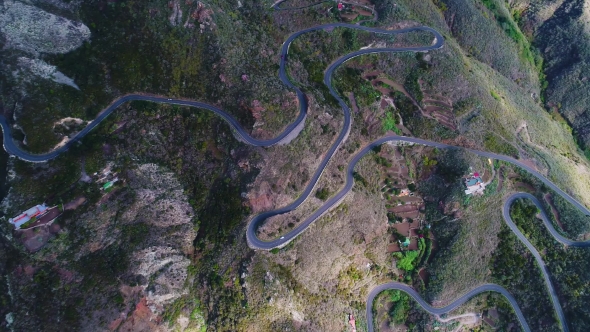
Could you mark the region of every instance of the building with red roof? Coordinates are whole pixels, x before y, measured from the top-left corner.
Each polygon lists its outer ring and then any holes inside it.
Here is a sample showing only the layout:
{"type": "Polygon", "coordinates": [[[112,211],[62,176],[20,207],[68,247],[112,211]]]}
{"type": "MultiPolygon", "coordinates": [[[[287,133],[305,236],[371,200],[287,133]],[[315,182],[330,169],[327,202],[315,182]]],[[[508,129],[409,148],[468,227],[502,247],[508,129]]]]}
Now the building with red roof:
{"type": "Polygon", "coordinates": [[[37,205],[29,209],[17,216],[9,219],[9,223],[13,225],[16,229],[20,229],[20,226],[30,221],[35,219],[43,214],[48,210],[44,203],[40,205],[37,205]]]}

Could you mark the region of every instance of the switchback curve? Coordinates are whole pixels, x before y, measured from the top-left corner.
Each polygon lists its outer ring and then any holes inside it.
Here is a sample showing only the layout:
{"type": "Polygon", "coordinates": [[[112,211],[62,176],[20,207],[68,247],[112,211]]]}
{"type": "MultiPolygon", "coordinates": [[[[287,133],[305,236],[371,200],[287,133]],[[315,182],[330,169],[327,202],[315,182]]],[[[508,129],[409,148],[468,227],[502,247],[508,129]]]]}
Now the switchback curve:
{"type": "Polygon", "coordinates": [[[513,296],[504,288],[498,285],[492,284],[485,284],[471,290],[460,297],[445,307],[433,307],[428,303],[412,288],[406,284],[395,282],[382,284],[372,289],[368,296],[366,308],[367,326],[367,331],[374,332],[373,313],[373,303],[378,294],[387,290],[400,290],[407,294],[411,297],[427,312],[434,315],[439,315],[448,313],[454,310],[475,296],[485,292],[497,292],[504,296],[514,308],[516,315],[525,332],[531,331],[524,317],[513,296]]]}

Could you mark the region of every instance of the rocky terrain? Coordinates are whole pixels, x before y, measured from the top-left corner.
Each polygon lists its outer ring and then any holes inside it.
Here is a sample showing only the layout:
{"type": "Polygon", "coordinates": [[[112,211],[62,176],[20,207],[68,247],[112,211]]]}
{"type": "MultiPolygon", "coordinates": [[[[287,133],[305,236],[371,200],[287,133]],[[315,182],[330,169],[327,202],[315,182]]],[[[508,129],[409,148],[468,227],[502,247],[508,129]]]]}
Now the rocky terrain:
{"type": "MultiPolygon", "coordinates": [[[[340,28],[301,35],[290,47],[286,74],[305,92],[309,108],[306,120],[285,145],[259,149],[238,142],[226,123],[205,110],[135,101],[123,105],[71,150],[48,163],[32,164],[13,159],[9,162],[10,192],[1,205],[8,217],[41,202],[66,207],[43,242],[30,252],[5,221],[0,225],[0,328],[17,330],[150,331],[349,331],[348,315],[356,316],[358,332],[365,330],[364,303],[372,286],[392,280],[409,283],[431,302],[441,306],[482,282],[498,282],[514,291],[536,330],[549,331],[557,325],[547,317],[551,307],[535,275],[534,263],[503,231],[500,209],[503,197],[519,190],[542,196],[552,193],[519,170],[467,154],[415,146],[385,146],[364,157],[355,170],[355,186],[342,202],[286,247],[268,252],[249,249],[244,234],[252,215],[284,206],[299,196],[343,124],[342,110],[323,84],[324,69],[342,55],[366,47],[430,45],[432,35],[411,34],[390,37],[340,28]],[[482,173],[489,184],[480,196],[465,196],[462,177],[474,170],[482,173]],[[531,272],[513,276],[504,266],[527,266],[531,272]],[[528,285],[530,292],[519,291],[519,285],[528,285]],[[505,280],[494,271],[505,271],[505,280]]],[[[374,139],[391,132],[515,156],[535,167],[583,202],[590,203],[590,165],[571,133],[584,137],[575,120],[583,117],[584,93],[584,51],[581,42],[560,46],[566,38],[543,41],[559,24],[581,36],[587,25],[587,1],[517,0],[508,3],[492,0],[401,0],[351,1],[340,13],[331,2],[299,10],[273,11],[269,1],[115,1],[5,0],[0,6],[0,72],[0,108],[14,129],[12,138],[28,151],[43,153],[62,143],[116,99],[130,92],[204,101],[228,111],[256,138],[272,138],[296,117],[300,101],[277,77],[281,43],[293,32],[327,22],[354,22],[376,16],[374,25],[392,29],[420,25],[432,26],[446,38],[444,48],[426,53],[371,54],[349,60],[334,73],[333,86],[349,102],[353,113],[351,132],[329,164],[308,200],[297,211],[270,219],[259,231],[265,239],[275,239],[289,231],[344,185],[344,170],[352,156],[374,139]],[[558,82],[570,76],[569,87],[558,82]]],[[[432,328],[457,329],[453,322],[436,321],[397,293],[385,294],[377,311],[382,331],[432,328]]],[[[563,263],[551,263],[569,316],[581,323],[589,316],[583,304],[589,297],[578,291],[590,278],[571,263],[585,254],[568,249],[563,263]],[[574,271],[572,279],[561,279],[561,270],[574,271]]],[[[458,311],[493,311],[499,329],[513,326],[514,316],[501,299],[482,294],[458,311]]],[[[590,233],[590,224],[554,195],[551,207],[570,236],[582,238],[590,233]]],[[[32,230],[31,239],[42,237],[32,230]]]]}
{"type": "Polygon", "coordinates": [[[23,75],[25,77],[20,78],[29,81],[33,80],[35,78],[27,77],[27,75],[31,75],[46,79],[50,79],[56,83],[68,85],[78,90],[79,88],[72,79],[68,77],[56,69],[56,66],[50,65],[42,60],[38,59],[32,59],[25,57],[19,57],[18,60],[19,72],[16,72],[15,75],[19,76],[23,75]]]}
{"type": "Polygon", "coordinates": [[[190,263],[188,257],[192,252],[192,242],[196,235],[192,222],[194,213],[180,184],[174,175],[153,164],[142,164],[125,176],[127,184],[113,192],[107,200],[98,205],[88,207],[87,211],[74,220],[66,220],[61,223],[65,227],[45,249],[28,258],[24,256],[14,271],[7,276],[11,282],[12,296],[10,300],[14,305],[10,314],[16,318],[11,328],[18,330],[31,329],[41,323],[49,328],[59,326],[59,317],[51,317],[63,310],[75,310],[71,315],[81,318],[71,330],[94,331],[99,327],[103,329],[115,329],[119,326],[127,331],[141,331],[148,327],[155,330],[158,324],[154,324],[170,305],[181,296],[186,294],[187,268],[190,263]],[[53,289],[37,289],[39,295],[35,300],[30,294],[32,285],[45,278],[53,282],[53,289]],[[18,308],[30,308],[37,313],[34,319],[25,320],[18,318],[25,313],[18,308]],[[55,297],[60,298],[64,306],[50,306],[55,297]],[[104,252],[109,252],[113,255],[105,259],[99,255],[104,252]],[[117,271],[117,279],[111,279],[110,271],[117,271]],[[74,299],[78,299],[75,309],[71,307],[74,299]],[[90,266],[82,263],[92,262],[90,266]]]}
{"type": "Polygon", "coordinates": [[[547,81],[544,100],[549,110],[561,113],[573,130],[579,141],[581,147],[587,150],[590,145],[590,115],[588,111],[588,105],[590,101],[590,77],[588,73],[590,69],[590,43],[587,36],[590,31],[590,2],[586,0],[568,1],[527,1],[514,1],[511,6],[520,18],[519,24],[539,49],[544,59],[544,71],[547,81]]]}

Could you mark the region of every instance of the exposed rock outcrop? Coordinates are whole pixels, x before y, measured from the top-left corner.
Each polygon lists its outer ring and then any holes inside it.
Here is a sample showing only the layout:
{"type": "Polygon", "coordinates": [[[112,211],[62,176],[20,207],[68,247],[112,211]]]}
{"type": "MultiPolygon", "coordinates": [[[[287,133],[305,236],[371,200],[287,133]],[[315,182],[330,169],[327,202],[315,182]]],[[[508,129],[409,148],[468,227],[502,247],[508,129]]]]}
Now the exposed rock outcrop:
{"type": "Polygon", "coordinates": [[[0,7],[0,31],[6,39],[6,46],[21,50],[33,54],[45,53],[60,54],[69,52],[77,48],[86,40],[90,37],[90,31],[88,27],[82,23],[69,20],[63,17],[52,14],[36,7],[24,4],[16,1],[6,0],[0,7]]]}
{"type": "Polygon", "coordinates": [[[18,57],[18,65],[20,70],[17,73],[18,76],[28,80],[31,79],[31,75],[43,78],[44,79],[49,79],[59,84],[63,84],[68,85],[78,90],[80,90],[78,86],[75,84],[74,80],[57,70],[55,66],[49,64],[42,60],[38,59],[32,59],[25,57],[18,57]]]}

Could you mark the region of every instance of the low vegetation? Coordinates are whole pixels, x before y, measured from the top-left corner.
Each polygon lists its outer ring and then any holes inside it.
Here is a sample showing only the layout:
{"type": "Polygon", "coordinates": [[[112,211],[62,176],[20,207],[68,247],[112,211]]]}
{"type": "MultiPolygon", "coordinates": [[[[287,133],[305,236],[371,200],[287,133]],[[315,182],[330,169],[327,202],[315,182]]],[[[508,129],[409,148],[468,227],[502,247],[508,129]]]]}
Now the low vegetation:
{"type": "MultiPolygon", "coordinates": [[[[537,208],[528,201],[516,201],[511,209],[511,217],[522,232],[542,255],[544,261],[548,266],[555,287],[558,291],[561,304],[568,321],[570,329],[577,331],[583,331],[588,328],[590,313],[585,303],[590,298],[583,290],[590,281],[590,275],[586,272],[590,251],[586,248],[566,248],[554,240],[543,225],[541,220],[536,218],[537,208]]],[[[501,235],[503,240],[497,250],[494,266],[495,278],[514,292],[517,299],[522,298],[523,308],[533,318],[531,322],[540,322],[539,330],[555,330],[557,323],[542,279],[539,273],[539,267],[535,265],[532,256],[526,254],[526,248],[516,240],[515,236],[506,229],[501,235]],[[515,285],[527,285],[524,287],[515,285]]]]}
{"type": "MultiPolygon", "coordinates": [[[[532,330],[543,331],[551,331],[560,328],[557,320],[541,274],[540,267],[536,265],[534,258],[528,253],[528,249],[521,243],[507,226],[503,225],[501,231],[498,235],[499,244],[494,252],[491,263],[492,275],[495,282],[507,288],[517,300],[532,330]]],[[[518,225],[523,219],[534,218],[536,207],[527,206],[518,201],[511,209],[511,216],[518,225]]]]}

